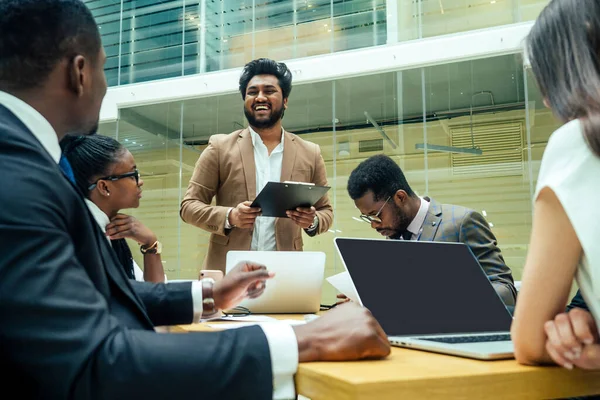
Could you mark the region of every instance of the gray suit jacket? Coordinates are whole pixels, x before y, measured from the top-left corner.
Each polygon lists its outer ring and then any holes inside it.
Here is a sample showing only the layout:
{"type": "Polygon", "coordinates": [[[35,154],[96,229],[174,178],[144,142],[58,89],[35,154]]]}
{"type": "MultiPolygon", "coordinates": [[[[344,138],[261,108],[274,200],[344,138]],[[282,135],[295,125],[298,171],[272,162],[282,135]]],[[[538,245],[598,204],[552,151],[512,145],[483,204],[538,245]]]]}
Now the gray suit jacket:
{"type": "Polygon", "coordinates": [[[510,268],[506,264],[503,258],[496,239],[484,217],[474,210],[459,206],[439,203],[430,198],[430,206],[423,224],[423,229],[417,240],[425,241],[460,242],[467,244],[476,257],[497,292],[507,306],[514,306],[517,294],[510,268]]]}

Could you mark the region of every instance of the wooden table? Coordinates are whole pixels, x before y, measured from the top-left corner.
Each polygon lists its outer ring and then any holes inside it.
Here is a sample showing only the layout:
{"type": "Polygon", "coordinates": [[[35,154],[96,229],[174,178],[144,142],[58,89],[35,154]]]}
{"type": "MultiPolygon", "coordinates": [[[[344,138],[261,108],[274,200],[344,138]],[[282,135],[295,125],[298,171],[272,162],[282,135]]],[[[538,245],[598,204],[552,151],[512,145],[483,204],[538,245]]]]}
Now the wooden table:
{"type": "MultiPolygon", "coordinates": [[[[570,371],[557,367],[529,367],[520,365],[514,360],[490,361],[482,361],[394,347],[390,356],[385,360],[350,362],[320,362],[300,364],[295,378],[298,393],[313,400],[356,400],[371,399],[376,400],[419,399],[542,399],[574,397],[600,393],[600,371],[596,372],[577,370],[570,371]]],[[[213,330],[204,324],[181,325],[175,329],[184,332],[213,330]]],[[[303,319],[303,315],[277,315],[278,319],[303,319]]]]}

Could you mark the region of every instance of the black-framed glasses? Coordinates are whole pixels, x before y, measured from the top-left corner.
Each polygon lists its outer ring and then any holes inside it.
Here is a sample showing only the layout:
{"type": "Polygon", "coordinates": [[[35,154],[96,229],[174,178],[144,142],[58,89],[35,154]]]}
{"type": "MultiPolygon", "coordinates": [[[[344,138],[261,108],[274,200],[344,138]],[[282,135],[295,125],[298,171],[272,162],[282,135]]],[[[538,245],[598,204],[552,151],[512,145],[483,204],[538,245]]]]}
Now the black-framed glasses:
{"type": "Polygon", "coordinates": [[[381,223],[382,221],[380,217],[379,216],[385,206],[391,198],[393,196],[389,196],[387,199],[375,215],[369,215],[361,214],[360,217],[364,222],[371,224],[372,222],[381,223]]]}
{"type": "Polygon", "coordinates": [[[130,177],[134,177],[136,181],[136,185],[139,185],[140,174],[138,170],[136,168],[134,171],[118,175],[113,175],[100,178],[94,183],[89,186],[88,189],[90,191],[94,189],[97,185],[100,180],[106,180],[115,181],[126,178],[130,177]]]}

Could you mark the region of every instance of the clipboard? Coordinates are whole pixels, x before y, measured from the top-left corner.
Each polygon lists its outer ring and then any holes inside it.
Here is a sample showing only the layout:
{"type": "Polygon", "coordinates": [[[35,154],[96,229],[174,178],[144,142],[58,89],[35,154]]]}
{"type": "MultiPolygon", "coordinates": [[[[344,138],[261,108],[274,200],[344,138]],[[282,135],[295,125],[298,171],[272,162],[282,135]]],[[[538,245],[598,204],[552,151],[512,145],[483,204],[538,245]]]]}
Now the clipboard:
{"type": "Polygon", "coordinates": [[[295,182],[271,182],[267,183],[252,203],[250,207],[259,207],[262,211],[261,216],[287,218],[286,211],[294,209],[298,207],[311,207],[326,194],[330,187],[326,186],[318,186],[311,183],[295,182]]]}

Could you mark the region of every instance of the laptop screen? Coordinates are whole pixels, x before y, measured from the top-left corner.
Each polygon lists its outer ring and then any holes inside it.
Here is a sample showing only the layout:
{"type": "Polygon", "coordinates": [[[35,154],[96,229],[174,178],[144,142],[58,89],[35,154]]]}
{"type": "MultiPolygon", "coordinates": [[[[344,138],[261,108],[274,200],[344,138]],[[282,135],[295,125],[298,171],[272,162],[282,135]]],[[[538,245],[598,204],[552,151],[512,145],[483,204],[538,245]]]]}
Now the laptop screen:
{"type": "Polygon", "coordinates": [[[361,301],[372,313],[389,336],[462,333],[500,332],[509,330],[512,319],[478,262],[468,247],[462,243],[428,242],[364,239],[336,238],[336,245],[351,277],[361,301]]]}

